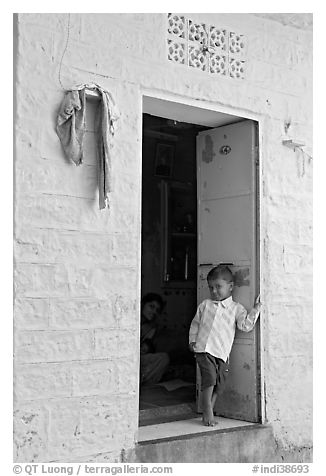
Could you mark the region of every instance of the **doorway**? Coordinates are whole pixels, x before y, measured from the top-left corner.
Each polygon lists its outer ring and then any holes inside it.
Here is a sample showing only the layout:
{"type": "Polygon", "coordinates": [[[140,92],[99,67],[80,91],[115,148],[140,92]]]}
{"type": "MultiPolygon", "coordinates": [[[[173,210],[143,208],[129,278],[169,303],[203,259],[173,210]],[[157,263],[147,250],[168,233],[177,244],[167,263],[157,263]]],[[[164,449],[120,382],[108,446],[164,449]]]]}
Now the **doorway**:
{"type": "MultiPolygon", "coordinates": [[[[142,270],[141,293],[142,297],[154,292],[163,297],[164,308],[157,324],[157,330],[153,342],[156,352],[163,352],[169,354],[169,362],[159,382],[143,384],[140,390],[140,425],[191,418],[200,410],[200,401],[198,389],[198,374],[193,356],[188,349],[188,330],[198,304],[205,294],[203,275],[210,266],[226,260],[220,256],[211,256],[207,262],[202,262],[203,251],[199,244],[202,233],[203,222],[202,193],[198,187],[203,172],[198,169],[198,148],[202,137],[206,137],[210,130],[213,135],[216,127],[243,122],[244,118],[222,114],[218,115],[212,111],[204,113],[199,121],[194,107],[188,106],[187,112],[171,108],[168,101],[157,100],[155,111],[151,110],[152,103],[148,103],[143,116],[142,206],[142,270]]],[[[258,366],[258,359],[251,360],[253,351],[258,357],[257,330],[251,341],[252,346],[248,355],[244,356],[242,351],[248,347],[236,347],[237,354],[234,366],[238,378],[238,360],[245,359],[245,364],[258,366]]],[[[232,266],[245,283],[248,272],[247,262],[240,262],[232,256],[232,266]]],[[[258,370],[253,376],[255,398],[249,404],[250,408],[258,406],[258,370]]],[[[244,411],[243,420],[258,421],[256,409],[253,417],[244,411]]],[[[256,280],[256,269],[251,269],[250,279],[256,280]]],[[[237,392],[232,388],[231,394],[236,406],[237,392]]],[[[221,411],[232,417],[227,408],[222,405],[221,411]]],[[[204,152],[209,154],[209,146],[204,145],[204,152]]],[[[243,290],[240,285],[240,297],[243,290]]],[[[208,233],[213,233],[207,226],[208,233]]],[[[240,391],[238,398],[243,398],[240,391]]],[[[244,381],[241,373],[240,380],[244,381]]],[[[210,246],[207,242],[204,247],[210,246]]]]}
{"type": "Polygon", "coordinates": [[[159,320],[153,343],[156,352],[166,352],[169,357],[169,364],[160,382],[154,384],[146,383],[142,386],[140,396],[140,408],[142,420],[151,415],[166,422],[166,418],[191,415],[195,412],[196,390],[196,372],[194,359],[188,348],[188,330],[197,305],[197,249],[196,136],[200,130],[205,130],[204,126],[182,122],[144,113],[143,120],[142,204],[142,297],[154,292],[160,295],[164,301],[164,308],[159,320]]]}

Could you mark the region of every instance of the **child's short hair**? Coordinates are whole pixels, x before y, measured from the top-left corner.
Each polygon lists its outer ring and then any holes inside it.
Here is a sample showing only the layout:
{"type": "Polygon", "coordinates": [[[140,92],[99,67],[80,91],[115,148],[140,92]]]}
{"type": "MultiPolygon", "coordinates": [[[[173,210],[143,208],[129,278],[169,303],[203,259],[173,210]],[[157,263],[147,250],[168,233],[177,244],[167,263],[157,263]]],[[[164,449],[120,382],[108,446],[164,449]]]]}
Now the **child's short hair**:
{"type": "Polygon", "coordinates": [[[210,270],[207,276],[207,281],[220,278],[228,282],[233,282],[233,275],[230,269],[227,265],[222,265],[222,264],[215,267],[210,270]]]}
{"type": "Polygon", "coordinates": [[[161,296],[159,294],[150,292],[152,293],[149,293],[144,296],[143,297],[141,301],[141,311],[146,303],[154,301],[158,303],[160,307],[160,311],[164,311],[163,310],[165,306],[165,303],[161,296]]]}

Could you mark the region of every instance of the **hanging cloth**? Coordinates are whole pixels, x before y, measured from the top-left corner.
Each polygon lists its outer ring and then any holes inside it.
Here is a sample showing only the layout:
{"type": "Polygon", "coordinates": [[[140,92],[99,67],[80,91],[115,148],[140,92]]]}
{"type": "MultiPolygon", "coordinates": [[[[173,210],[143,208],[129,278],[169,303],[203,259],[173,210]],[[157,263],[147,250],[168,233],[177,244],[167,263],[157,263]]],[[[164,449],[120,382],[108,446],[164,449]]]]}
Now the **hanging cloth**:
{"type": "Polygon", "coordinates": [[[111,168],[110,145],[110,138],[114,133],[114,124],[118,117],[117,111],[113,100],[109,92],[105,90],[95,83],[90,85],[83,85],[67,92],[61,104],[57,118],[56,130],[67,158],[72,161],[78,166],[82,164],[83,160],[83,141],[86,128],[85,120],[86,114],[86,90],[96,90],[101,98],[96,117],[97,153],[97,157],[99,165],[98,184],[99,188],[99,208],[102,209],[109,206],[109,193],[111,190],[111,168]]]}

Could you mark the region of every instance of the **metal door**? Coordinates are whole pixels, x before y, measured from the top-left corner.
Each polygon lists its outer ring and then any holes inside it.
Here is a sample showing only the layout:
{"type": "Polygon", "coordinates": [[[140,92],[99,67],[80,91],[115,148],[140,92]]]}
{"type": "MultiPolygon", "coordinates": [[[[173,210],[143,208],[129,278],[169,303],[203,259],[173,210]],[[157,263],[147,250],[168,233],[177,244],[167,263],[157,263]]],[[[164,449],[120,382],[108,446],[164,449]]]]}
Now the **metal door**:
{"type": "MultiPolygon", "coordinates": [[[[198,303],[209,296],[206,278],[208,271],[215,265],[228,262],[235,276],[235,283],[233,298],[244,305],[249,310],[253,305],[258,289],[257,228],[256,151],[256,130],[254,122],[247,120],[241,122],[201,132],[197,138],[198,209],[198,303]]],[[[259,418],[258,339],[259,330],[256,323],[255,329],[248,334],[237,330],[230,358],[230,368],[226,389],[216,405],[215,411],[222,416],[256,422],[259,418]]],[[[200,376],[197,370],[197,407],[200,411],[200,376]]]]}

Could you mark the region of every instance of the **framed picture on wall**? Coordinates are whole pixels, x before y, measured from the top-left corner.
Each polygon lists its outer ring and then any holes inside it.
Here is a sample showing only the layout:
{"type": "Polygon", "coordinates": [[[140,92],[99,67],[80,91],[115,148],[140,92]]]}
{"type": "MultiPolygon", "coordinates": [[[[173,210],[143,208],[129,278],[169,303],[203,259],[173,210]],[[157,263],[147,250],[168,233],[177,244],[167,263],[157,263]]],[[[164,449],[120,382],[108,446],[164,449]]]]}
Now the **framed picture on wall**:
{"type": "Polygon", "coordinates": [[[155,166],[155,175],[165,177],[171,177],[172,173],[173,164],[174,156],[174,145],[166,143],[158,143],[156,147],[155,166]]]}

